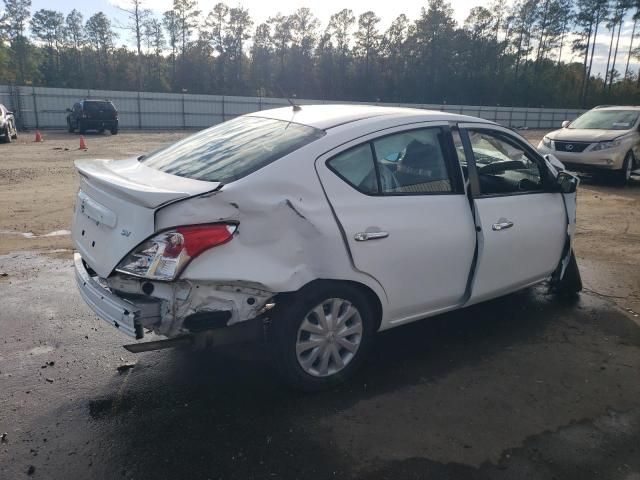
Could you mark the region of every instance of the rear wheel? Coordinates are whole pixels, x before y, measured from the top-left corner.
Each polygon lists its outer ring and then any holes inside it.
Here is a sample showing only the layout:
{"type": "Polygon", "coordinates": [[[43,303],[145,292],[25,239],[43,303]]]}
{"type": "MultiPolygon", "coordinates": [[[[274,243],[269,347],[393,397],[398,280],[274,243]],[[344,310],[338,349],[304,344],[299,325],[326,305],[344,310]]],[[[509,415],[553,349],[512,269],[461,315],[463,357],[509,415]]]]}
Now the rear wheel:
{"type": "Polygon", "coordinates": [[[116,124],[115,126],[111,128],[111,131],[110,129],[112,135],[117,135],[118,133],[118,127],[116,124]]]}
{"type": "Polygon", "coordinates": [[[286,382],[295,388],[306,391],[316,391],[328,388],[346,380],[361,366],[372,343],[375,325],[374,311],[367,298],[360,290],[349,285],[327,285],[303,291],[288,299],[283,299],[283,305],[279,305],[273,315],[269,331],[269,339],[273,358],[277,369],[286,382]]]}

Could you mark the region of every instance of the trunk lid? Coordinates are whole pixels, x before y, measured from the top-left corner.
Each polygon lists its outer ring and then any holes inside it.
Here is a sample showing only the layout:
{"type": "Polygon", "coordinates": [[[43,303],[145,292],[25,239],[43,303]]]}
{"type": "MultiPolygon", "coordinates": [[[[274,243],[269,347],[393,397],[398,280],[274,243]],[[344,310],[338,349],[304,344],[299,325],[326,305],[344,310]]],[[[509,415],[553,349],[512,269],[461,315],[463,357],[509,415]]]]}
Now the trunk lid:
{"type": "Polygon", "coordinates": [[[158,171],[139,162],[136,158],[118,161],[108,160],[79,160],[74,163],[80,175],[80,188],[76,201],[72,231],[72,235],[75,246],[87,264],[101,277],[108,276],[125,255],[155,232],[155,213],[158,208],[168,203],[213,191],[219,188],[221,184],[217,182],[208,182],[184,178],[158,171]]]}

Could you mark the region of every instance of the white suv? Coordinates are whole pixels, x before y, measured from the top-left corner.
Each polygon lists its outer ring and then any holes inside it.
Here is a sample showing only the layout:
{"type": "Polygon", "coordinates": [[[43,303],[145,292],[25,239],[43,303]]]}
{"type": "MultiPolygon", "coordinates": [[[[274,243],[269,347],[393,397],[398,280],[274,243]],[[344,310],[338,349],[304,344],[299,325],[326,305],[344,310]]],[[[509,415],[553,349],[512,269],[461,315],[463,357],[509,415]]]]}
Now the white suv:
{"type": "Polygon", "coordinates": [[[73,228],[76,276],[81,295],[97,315],[133,338],[142,339],[146,328],[170,339],[127,345],[134,352],[185,344],[218,344],[266,335],[279,370],[290,383],[307,390],[321,389],[349,376],[362,362],[376,332],[492,298],[550,279],[555,288],[575,292],[582,286],[570,243],[575,227],[576,178],[564,172],[554,157],[544,158],[519,135],[493,123],[470,117],[420,110],[355,106],[307,106],[256,112],[207,129],[148,156],[123,160],[77,160],[80,183],[73,228]]]}
{"type": "Polygon", "coordinates": [[[597,107],[585,113],[572,122],[564,121],[561,128],[546,135],[537,147],[542,154],[552,153],[565,164],[569,170],[599,174],[611,174],[622,184],[627,183],[633,171],[639,167],[640,151],[640,107],[615,106],[597,107]]]}

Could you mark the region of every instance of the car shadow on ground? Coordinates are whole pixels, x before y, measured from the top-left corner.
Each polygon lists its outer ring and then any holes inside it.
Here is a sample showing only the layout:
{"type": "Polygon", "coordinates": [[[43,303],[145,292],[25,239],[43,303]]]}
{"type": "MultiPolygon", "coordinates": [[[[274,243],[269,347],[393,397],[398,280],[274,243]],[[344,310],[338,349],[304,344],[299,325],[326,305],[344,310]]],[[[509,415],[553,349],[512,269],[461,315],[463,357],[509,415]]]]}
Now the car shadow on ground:
{"type": "MultiPolygon", "coordinates": [[[[594,325],[602,313],[603,302],[594,305],[589,297],[569,301],[547,294],[542,286],[489,302],[382,333],[367,365],[352,381],[333,390],[315,394],[305,394],[289,390],[275,378],[263,348],[253,345],[215,351],[165,351],[142,354],[134,368],[114,377],[111,383],[76,407],[84,419],[77,425],[66,425],[67,441],[74,443],[74,430],[90,428],[91,433],[82,449],[92,458],[90,464],[96,479],[114,472],[133,478],[332,478],[336,476],[361,476],[362,465],[353,465],[353,453],[371,432],[388,429],[390,435],[430,436],[426,418],[454,416],[465,422],[484,415],[482,403],[460,410],[453,398],[434,412],[425,394],[437,395],[437,385],[451,375],[464,375],[455,390],[477,381],[467,371],[483,364],[494,377],[483,379],[489,390],[500,387],[500,372],[493,371],[491,360],[517,348],[546,350],[548,344],[571,343],[566,331],[581,337],[586,324],[594,325]],[[397,410],[429,409],[401,426],[384,425],[385,419],[402,413],[397,410]],[[355,444],[341,442],[339,432],[355,430],[355,444]]],[[[640,333],[634,323],[614,311],[616,322],[603,328],[602,335],[618,335],[640,346],[640,333]]],[[[517,427],[526,407],[505,408],[498,423],[517,427]]],[[[515,368],[515,376],[522,376],[524,390],[537,388],[529,363],[515,368]]],[[[584,393],[564,387],[557,402],[571,402],[584,393]]],[[[432,462],[433,472],[446,468],[444,463],[432,462]]],[[[464,452],[474,444],[453,446],[464,452]]],[[[434,439],[446,446],[449,439],[434,439]]]]}

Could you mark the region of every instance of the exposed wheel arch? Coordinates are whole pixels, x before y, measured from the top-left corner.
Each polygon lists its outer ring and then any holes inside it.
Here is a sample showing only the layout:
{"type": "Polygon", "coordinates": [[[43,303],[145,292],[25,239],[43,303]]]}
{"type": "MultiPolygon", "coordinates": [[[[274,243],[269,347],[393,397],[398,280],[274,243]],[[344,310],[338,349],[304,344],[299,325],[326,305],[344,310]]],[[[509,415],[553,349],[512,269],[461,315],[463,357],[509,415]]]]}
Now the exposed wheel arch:
{"type": "Polygon", "coordinates": [[[382,304],[380,298],[371,288],[364,284],[356,281],[331,279],[315,279],[304,285],[298,290],[294,292],[286,292],[277,294],[275,297],[276,304],[279,302],[286,302],[288,298],[294,296],[305,295],[314,290],[330,285],[335,286],[341,284],[356,288],[362,292],[367,298],[375,314],[374,322],[376,333],[380,327],[382,319],[382,304]]]}

